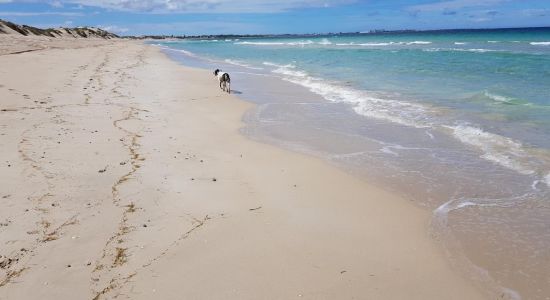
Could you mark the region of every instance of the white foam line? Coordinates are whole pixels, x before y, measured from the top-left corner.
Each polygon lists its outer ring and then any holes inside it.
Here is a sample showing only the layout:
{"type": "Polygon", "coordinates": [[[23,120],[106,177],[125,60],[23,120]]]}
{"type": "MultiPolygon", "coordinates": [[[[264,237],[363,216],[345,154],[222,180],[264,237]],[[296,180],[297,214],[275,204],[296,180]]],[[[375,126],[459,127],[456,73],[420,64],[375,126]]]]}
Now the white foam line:
{"type": "Polygon", "coordinates": [[[351,43],[352,46],[386,46],[393,45],[393,43],[389,42],[391,43],[363,43],[357,44],[351,43]]]}
{"type": "Polygon", "coordinates": [[[263,70],[263,68],[258,67],[254,67],[247,64],[243,62],[237,60],[225,59],[225,63],[226,61],[227,63],[243,67],[250,69],[257,70],[263,70]]]}
{"type": "Polygon", "coordinates": [[[464,125],[458,125],[456,126],[445,126],[453,131],[453,136],[462,142],[480,149],[483,153],[481,157],[524,175],[531,175],[536,172],[520,161],[528,156],[524,149],[522,144],[506,137],[484,131],[480,128],[464,125]]]}
{"type": "Polygon", "coordinates": [[[335,154],[331,156],[333,160],[334,159],[340,159],[351,158],[367,154],[370,154],[374,151],[358,151],[360,152],[355,152],[340,154],[335,154]]]}
{"type": "Polygon", "coordinates": [[[435,138],[433,134],[428,130],[426,130],[425,133],[429,136],[431,140],[434,140],[435,138]]]}
{"type": "Polygon", "coordinates": [[[352,42],[348,43],[338,43],[335,45],[340,46],[363,46],[370,47],[385,46],[389,46],[396,45],[394,46],[403,45],[425,45],[432,44],[432,42],[426,41],[414,41],[410,42],[378,42],[360,43],[356,43],[352,42]]]}
{"type": "Polygon", "coordinates": [[[377,98],[369,95],[365,92],[359,91],[330,84],[314,78],[309,77],[301,78],[287,78],[282,79],[301,85],[307,88],[311,91],[322,96],[326,99],[332,102],[349,103],[357,114],[381,120],[388,121],[406,126],[421,128],[429,127],[429,125],[423,124],[421,120],[424,119],[425,108],[421,105],[393,100],[377,98]]]}
{"type": "Polygon", "coordinates": [[[189,56],[194,57],[198,57],[197,55],[189,51],[181,49],[177,49],[169,47],[163,46],[164,45],[159,45],[159,47],[165,50],[169,50],[171,51],[183,53],[189,56]]]}
{"type": "Polygon", "coordinates": [[[241,42],[237,42],[233,44],[242,45],[285,45],[285,43],[281,42],[250,42],[245,41],[241,42]]]}
{"type": "MultiPolygon", "coordinates": [[[[451,211],[473,206],[482,206],[480,207],[491,206],[508,207],[515,204],[513,200],[516,200],[525,196],[515,197],[510,199],[506,199],[509,204],[505,205],[497,204],[503,199],[452,199],[441,205],[436,209],[433,212],[432,228],[436,229],[438,234],[440,234],[442,239],[446,242],[447,250],[457,247],[460,247],[460,243],[456,240],[451,231],[448,222],[448,216],[451,211]]],[[[492,291],[503,298],[513,300],[520,300],[522,299],[519,293],[512,289],[503,286],[492,278],[487,270],[475,264],[462,252],[458,252],[458,257],[461,261],[461,267],[465,267],[474,272],[475,278],[489,284],[492,291]]]]}
{"type": "Polygon", "coordinates": [[[390,147],[384,147],[380,149],[381,152],[392,155],[396,157],[399,157],[399,154],[396,152],[391,150],[390,147]]]}
{"type": "Polygon", "coordinates": [[[515,99],[511,97],[504,96],[496,94],[493,94],[489,92],[485,91],[484,94],[486,97],[496,102],[510,104],[515,104],[514,101],[515,99]]]}
{"type": "Polygon", "coordinates": [[[433,42],[425,41],[415,41],[406,43],[408,45],[423,45],[430,44],[433,42]]]}
{"type": "Polygon", "coordinates": [[[247,72],[239,71],[232,71],[232,73],[243,74],[258,76],[269,77],[274,78],[272,77],[276,77],[273,75],[258,73],[247,72]]]}
{"type": "Polygon", "coordinates": [[[247,41],[239,42],[234,43],[234,44],[241,45],[250,45],[267,46],[280,45],[299,46],[314,44],[314,42],[310,40],[306,40],[308,41],[290,42],[251,42],[247,41]]]}
{"type": "Polygon", "coordinates": [[[290,64],[282,65],[270,62],[263,62],[263,65],[278,67],[290,68],[294,69],[295,67],[294,65],[290,64]]]}
{"type": "Polygon", "coordinates": [[[494,52],[501,52],[501,50],[486,49],[478,48],[431,48],[427,49],[423,49],[423,51],[432,52],[442,52],[446,51],[453,52],[451,51],[464,52],[475,52],[479,53],[494,52]]]}
{"type": "Polygon", "coordinates": [[[402,101],[378,98],[367,92],[327,82],[325,80],[309,76],[306,72],[299,70],[293,64],[282,65],[264,61],[264,65],[275,67],[272,71],[273,73],[283,75],[281,79],[307,88],[312,92],[321,96],[329,101],[337,103],[346,103],[350,104],[356,113],[360,115],[412,127],[421,128],[426,128],[431,126],[428,121],[427,107],[423,105],[402,101]]]}

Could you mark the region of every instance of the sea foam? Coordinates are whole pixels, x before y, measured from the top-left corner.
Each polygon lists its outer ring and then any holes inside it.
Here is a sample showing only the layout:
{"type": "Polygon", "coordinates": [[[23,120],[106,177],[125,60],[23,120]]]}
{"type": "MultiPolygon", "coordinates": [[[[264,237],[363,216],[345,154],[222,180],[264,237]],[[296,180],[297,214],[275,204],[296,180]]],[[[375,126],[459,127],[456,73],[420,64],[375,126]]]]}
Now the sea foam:
{"type": "Polygon", "coordinates": [[[264,62],[263,64],[267,66],[275,67],[276,68],[272,70],[273,73],[290,76],[295,77],[307,77],[307,73],[303,71],[299,70],[296,70],[296,66],[291,64],[281,65],[269,62],[264,62]]]}
{"type": "Polygon", "coordinates": [[[432,42],[428,41],[422,41],[402,42],[395,42],[389,41],[391,42],[378,42],[358,43],[351,42],[349,43],[338,43],[335,45],[340,46],[374,46],[372,47],[379,46],[390,46],[395,45],[393,46],[406,45],[425,45],[432,44],[432,42]]]}
{"type": "Polygon", "coordinates": [[[245,41],[241,42],[237,42],[233,44],[244,45],[285,45],[285,43],[281,42],[252,42],[245,41]]]}
{"type": "Polygon", "coordinates": [[[408,42],[405,44],[410,45],[421,45],[432,44],[432,42],[426,41],[415,41],[411,42],[408,42]]]}
{"type": "Polygon", "coordinates": [[[482,93],[485,97],[497,103],[499,103],[509,105],[531,105],[531,103],[527,102],[524,100],[506,96],[496,94],[486,91],[482,93]]]}
{"type": "Polygon", "coordinates": [[[522,174],[527,175],[533,175],[535,172],[525,161],[528,156],[522,144],[509,138],[496,134],[485,131],[480,128],[467,125],[459,125],[455,126],[445,126],[452,130],[453,136],[465,144],[473,146],[484,152],[481,157],[522,174]]]}
{"type": "Polygon", "coordinates": [[[241,61],[229,59],[228,59],[223,60],[227,63],[243,67],[250,69],[259,70],[263,70],[263,68],[257,67],[252,66],[241,61]]]}
{"type": "Polygon", "coordinates": [[[500,50],[487,49],[479,48],[429,48],[427,49],[423,49],[423,51],[432,52],[473,52],[478,53],[495,52],[499,52],[500,50]]]}
{"type": "Polygon", "coordinates": [[[237,42],[233,44],[242,45],[248,45],[267,46],[278,46],[282,45],[293,46],[301,46],[314,44],[314,42],[310,40],[305,40],[307,41],[289,42],[251,42],[249,41],[237,42]]]}
{"type": "Polygon", "coordinates": [[[358,90],[353,88],[341,86],[335,83],[328,82],[322,79],[310,76],[307,72],[297,69],[296,66],[290,64],[284,65],[275,64],[270,62],[264,62],[264,65],[276,67],[271,72],[282,75],[282,79],[307,88],[312,92],[317,94],[329,101],[339,103],[345,103],[350,104],[355,112],[360,115],[412,127],[421,128],[430,127],[427,107],[423,105],[402,101],[390,99],[384,99],[366,91],[358,90]]]}

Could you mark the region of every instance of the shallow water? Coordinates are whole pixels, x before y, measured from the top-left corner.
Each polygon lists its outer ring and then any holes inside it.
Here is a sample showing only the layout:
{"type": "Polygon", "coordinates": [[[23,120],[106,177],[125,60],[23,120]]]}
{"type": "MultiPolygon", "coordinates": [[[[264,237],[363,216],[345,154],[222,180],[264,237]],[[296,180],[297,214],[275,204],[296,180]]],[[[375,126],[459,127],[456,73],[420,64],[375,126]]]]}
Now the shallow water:
{"type": "Polygon", "coordinates": [[[443,241],[457,267],[484,287],[491,295],[512,299],[550,299],[550,42],[550,30],[403,34],[311,38],[157,42],[171,57],[188,65],[210,69],[221,68],[232,75],[232,86],[240,97],[259,105],[245,117],[247,126],[243,131],[252,138],[319,156],[397,192],[433,211],[433,233],[435,238],[443,241]]]}

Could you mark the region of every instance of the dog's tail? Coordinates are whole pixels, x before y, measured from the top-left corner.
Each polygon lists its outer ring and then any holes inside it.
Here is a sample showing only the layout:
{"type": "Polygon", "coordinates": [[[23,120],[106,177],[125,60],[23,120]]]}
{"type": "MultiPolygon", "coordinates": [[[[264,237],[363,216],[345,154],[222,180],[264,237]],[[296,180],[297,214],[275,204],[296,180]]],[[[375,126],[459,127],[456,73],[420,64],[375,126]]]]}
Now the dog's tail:
{"type": "Polygon", "coordinates": [[[223,74],[222,79],[227,82],[230,82],[230,77],[228,73],[224,73],[226,74],[223,74]]]}

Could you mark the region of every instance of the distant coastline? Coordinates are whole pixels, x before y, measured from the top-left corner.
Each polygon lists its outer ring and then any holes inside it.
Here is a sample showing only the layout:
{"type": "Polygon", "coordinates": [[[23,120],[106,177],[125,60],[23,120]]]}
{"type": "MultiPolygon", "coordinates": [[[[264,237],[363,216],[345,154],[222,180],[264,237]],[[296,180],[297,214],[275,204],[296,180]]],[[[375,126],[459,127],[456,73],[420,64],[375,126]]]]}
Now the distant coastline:
{"type": "Polygon", "coordinates": [[[545,31],[550,30],[550,26],[546,26],[544,27],[530,27],[508,28],[486,28],[464,29],[444,29],[422,30],[389,30],[381,29],[365,31],[349,32],[308,33],[304,34],[231,34],[209,35],[152,35],[130,36],[121,36],[121,38],[136,39],[213,39],[224,39],[247,38],[300,38],[323,37],[340,36],[338,37],[371,35],[391,35],[414,34],[430,34],[439,33],[443,34],[456,33],[465,33],[472,32],[476,33],[485,32],[520,32],[527,31],[531,32],[536,31],[545,31]]]}

